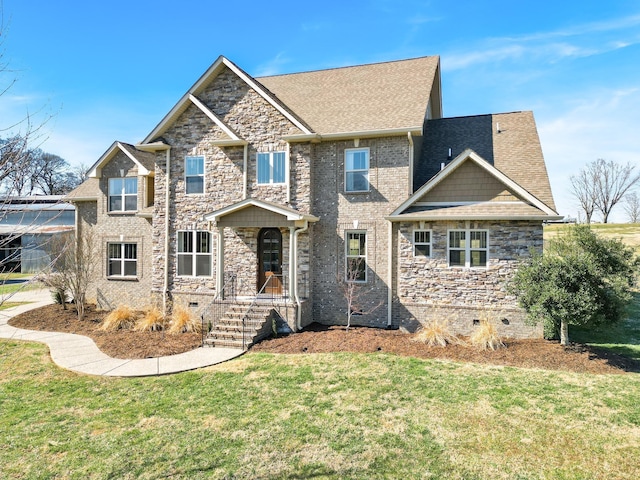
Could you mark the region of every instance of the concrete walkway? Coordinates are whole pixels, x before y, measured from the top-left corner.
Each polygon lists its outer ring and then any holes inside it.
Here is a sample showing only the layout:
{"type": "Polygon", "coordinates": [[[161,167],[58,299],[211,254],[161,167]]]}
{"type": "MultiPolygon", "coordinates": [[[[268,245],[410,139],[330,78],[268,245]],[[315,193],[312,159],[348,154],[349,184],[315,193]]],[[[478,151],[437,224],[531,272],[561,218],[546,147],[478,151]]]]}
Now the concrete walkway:
{"type": "Polygon", "coordinates": [[[94,375],[121,377],[137,377],[169,374],[191,370],[216,364],[232,359],[242,354],[243,350],[226,348],[201,347],[191,351],[176,355],[144,359],[120,359],[112,358],[100,351],[92,339],[81,335],[57,332],[36,331],[16,328],[7,324],[10,317],[52,303],[51,295],[47,289],[15,293],[7,302],[33,302],[0,311],[0,338],[40,342],[48,345],[52,360],[60,367],[79,373],[94,375]]]}

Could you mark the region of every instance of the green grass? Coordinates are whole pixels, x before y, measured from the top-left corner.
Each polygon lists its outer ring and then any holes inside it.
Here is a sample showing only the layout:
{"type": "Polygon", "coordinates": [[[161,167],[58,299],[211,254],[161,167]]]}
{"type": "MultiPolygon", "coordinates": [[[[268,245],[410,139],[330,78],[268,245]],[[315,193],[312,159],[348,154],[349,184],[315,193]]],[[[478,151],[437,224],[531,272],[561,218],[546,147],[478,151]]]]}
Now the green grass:
{"type": "Polygon", "coordinates": [[[3,283],[7,280],[0,280],[0,295],[9,295],[18,292],[23,291],[27,291],[42,288],[44,287],[41,283],[30,281],[22,283],[3,283]]]}
{"type": "Polygon", "coordinates": [[[0,303],[0,311],[5,310],[18,306],[27,304],[32,302],[15,302],[8,301],[0,303]]]}
{"type": "Polygon", "coordinates": [[[601,326],[596,328],[584,328],[576,326],[570,327],[570,339],[576,342],[585,343],[591,345],[635,359],[640,360],[640,292],[635,292],[632,303],[629,305],[627,318],[618,324],[601,326]]]}
{"type": "Polygon", "coordinates": [[[377,354],[274,355],[248,354],[228,363],[198,371],[162,377],[127,379],[81,376],[53,366],[43,345],[4,340],[0,344],[0,478],[141,479],[170,478],[313,478],[556,479],[627,479],[640,477],[640,374],[602,376],[470,365],[377,354]]]}

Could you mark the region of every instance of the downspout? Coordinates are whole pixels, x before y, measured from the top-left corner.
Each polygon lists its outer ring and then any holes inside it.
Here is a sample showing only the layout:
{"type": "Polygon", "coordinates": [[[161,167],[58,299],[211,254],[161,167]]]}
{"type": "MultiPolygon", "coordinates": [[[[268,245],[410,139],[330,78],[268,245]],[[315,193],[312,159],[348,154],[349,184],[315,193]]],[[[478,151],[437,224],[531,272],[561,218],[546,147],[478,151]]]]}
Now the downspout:
{"type": "Polygon", "coordinates": [[[298,235],[301,233],[307,232],[309,225],[308,221],[305,221],[304,227],[300,229],[296,229],[293,233],[292,244],[291,248],[294,249],[294,254],[292,257],[294,260],[294,265],[292,269],[293,277],[290,282],[290,288],[293,292],[295,301],[297,306],[297,330],[302,330],[301,321],[302,312],[301,309],[301,303],[300,299],[298,295],[297,280],[298,252],[297,243],[298,245],[298,235]]]}
{"type": "Polygon", "coordinates": [[[170,146],[166,151],[166,171],[165,206],[165,240],[164,251],[165,255],[164,262],[164,274],[163,297],[163,312],[166,317],[167,314],[167,308],[169,284],[169,249],[170,241],[169,243],[170,227],[170,197],[171,167],[170,146]]]}
{"type": "Polygon", "coordinates": [[[414,144],[411,131],[409,131],[407,135],[408,135],[409,147],[410,145],[409,154],[409,168],[408,183],[409,181],[408,190],[408,194],[410,197],[413,193],[413,185],[414,163],[414,144]]]}
{"type": "Polygon", "coordinates": [[[387,301],[388,302],[387,309],[387,313],[388,317],[387,322],[387,328],[391,327],[392,323],[393,301],[393,237],[393,222],[389,221],[388,240],[388,278],[387,301]]]}
{"type": "Polygon", "coordinates": [[[248,144],[244,144],[243,163],[243,199],[247,199],[248,183],[248,144]]]}

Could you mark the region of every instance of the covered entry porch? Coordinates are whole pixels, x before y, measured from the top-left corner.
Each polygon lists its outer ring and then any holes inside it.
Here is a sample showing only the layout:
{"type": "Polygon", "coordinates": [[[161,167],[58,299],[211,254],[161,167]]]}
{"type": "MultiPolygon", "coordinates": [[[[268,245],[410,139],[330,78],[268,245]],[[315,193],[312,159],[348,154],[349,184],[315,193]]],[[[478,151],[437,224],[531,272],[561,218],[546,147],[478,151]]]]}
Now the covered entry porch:
{"type": "MultiPolygon", "coordinates": [[[[215,273],[216,300],[228,304],[233,303],[249,305],[248,310],[258,309],[269,303],[286,312],[295,311],[293,318],[287,318],[287,322],[294,331],[300,328],[302,304],[309,295],[310,286],[309,265],[310,244],[308,230],[311,223],[319,221],[317,217],[299,212],[287,206],[256,199],[247,199],[205,215],[204,220],[211,222],[211,230],[217,230],[218,245],[216,250],[215,273]]],[[[250,316],[250,310],[244,317],[250,316]]]]}

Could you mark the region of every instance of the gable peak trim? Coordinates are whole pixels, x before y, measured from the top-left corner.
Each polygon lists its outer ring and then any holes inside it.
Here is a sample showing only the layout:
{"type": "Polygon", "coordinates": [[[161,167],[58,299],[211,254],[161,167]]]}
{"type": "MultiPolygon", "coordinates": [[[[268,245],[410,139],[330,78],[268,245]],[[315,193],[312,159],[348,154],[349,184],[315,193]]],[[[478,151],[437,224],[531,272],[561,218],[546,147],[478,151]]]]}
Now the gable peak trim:
{"type": "MultiPolygon", "coordinates": [[[[101,178],[102,174],[102,168],[120,151],[124,153],[136,166],[138,170],[138,175],[145,176],[151,175],[151,173],[120,141],[115,141],[111,146],[98,160],[89,170],[88,177],[91,178],[101,178]]],[[[132,148],[136,149],[133,145],[132,148]]]]}

